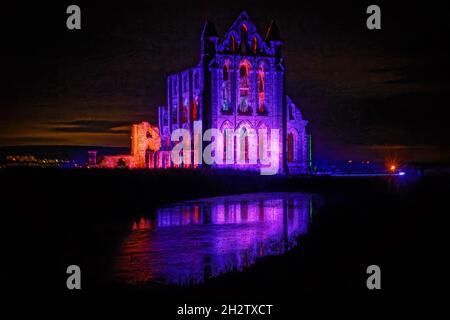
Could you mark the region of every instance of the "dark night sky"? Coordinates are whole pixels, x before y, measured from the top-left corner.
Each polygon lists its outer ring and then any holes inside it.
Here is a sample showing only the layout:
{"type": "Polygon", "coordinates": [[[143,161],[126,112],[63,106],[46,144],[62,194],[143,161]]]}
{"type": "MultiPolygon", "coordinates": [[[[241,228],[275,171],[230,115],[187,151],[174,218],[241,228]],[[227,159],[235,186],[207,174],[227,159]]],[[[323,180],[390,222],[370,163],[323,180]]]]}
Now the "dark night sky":
{"type": "Polygon", "coordinates": [[[262,35],[271,18],[277,20],[285,45],[284,52],[287,69],[288,92],[310,122],[309,129],[313,134],[316,154],[321,157],[368,157],[372,154],[398,153],[404,160],[427,161],[449,161],[450,145],[446,115],[450,90],[449,3],[428,1],[418,4],[408,1],[374,2],[382,8],[382,30],[370,31],[365,26],[367,6],[373,1],[348,2],[296,1],[295,5],[278,1],[242,1],[186,1],[106,2],[94,4],[90,1],[75,1],[56,3],[2,5],[1,96],[0,145],[92,145],[129,146],[129,124],[145,120],[155,123],[157,106],[166,102],[166,75],[197,64],[199,57],[199,38],[205,18],[212,20],[222,36],[242,10],[246,10],[262,35]],[[72,3],[80,5],[82,12],[82,31],[70,31],[65,28],[66,7],[72,3]]]}

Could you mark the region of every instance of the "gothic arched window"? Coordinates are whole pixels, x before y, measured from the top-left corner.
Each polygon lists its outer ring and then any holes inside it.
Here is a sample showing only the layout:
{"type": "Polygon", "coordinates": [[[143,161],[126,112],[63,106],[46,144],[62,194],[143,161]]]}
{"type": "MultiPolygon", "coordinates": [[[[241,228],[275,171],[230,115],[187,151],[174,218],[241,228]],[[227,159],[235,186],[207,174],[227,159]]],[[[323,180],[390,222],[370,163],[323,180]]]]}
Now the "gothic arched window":
{"type": "Polygon", "coordinates": [[[227,128],[226,127],[223,131],[223,160],[225,164],[226,160],[230,158],[231,156],[232,155],[228,155],[229,151],[229,141],[228,141],[230,137],[229,133],[229,129],[227,128]]]}
{"type": "Polygon", "coordinates": [[[258,45],[256,35],[253,39],[252,50],[255,55],[257,52],[258,45]]]}
{"type": "Polygon", "coordinates": [[[242,24],[241,29],[241,35],[240,50],[243,55],[247,54],[247,49],[248,43],[247,45],[248,37],[248,29],[246,25],[244,24],[242,24]]]}
{"type": "Polygon", "coordinates": [[[172,114],[172,123],[174,124],[178,123],[177,115],[178,116],[177,110],[178,106],[175,104],[173,105],[172,114]]]}
{"type": "Polygon", "coordinates": [[[248,28],[247,27],[245,24],[242,24],[241,29],[241,41],[247,41],[248,28]]]}
{"type": "Polygon", "coordinates": [[[229,72],[229,68],[228,64],[224,64],[223,68],[223,72],[222,93],[222,100],[223,98],[222,105],[222,111],[225,112],[230,112],[231,110],[231,102],[230,104],[231,98],[231,88],[229,72]]]}
{"type": "Polygon", "coordinates": [[[244,151],[245,161],[248,162],[249,160],[249,138],[247,133],[244,138],[244,151]]]}
{"type": "Polygon", "coordinates": [[[223,81],[228,81],[229,79],[229,69],[227,64],[225,64],[223,68],[223,81]]]}
{"type": "Polygon", "coordinates": [[[261,114],[266,112],[265,105],[265,99],[264,80],[265,82],[264,75],[264,69],[262,65],[261,65],[258,70],[258,112],[261,114]]]}
{"type": "Polygon", "coordinates": [[[294,120],[294,112],[292,104],[290,107],[289,105],[289,120],[294,120]]]}
{"type": "Polygon", "coordinates": [[[288,136],[288,149],[287,160],[289,163],[294,162],[294,137],[293,133],[289,133],[288,136]]]}
{"type": "Polygon", "coordinates": [[[223,162],[226,163],[228,159],[229,160],[235,159],[234,158],[233,139],[235,139],[234,131],[232,128],[234,127],[227,120],[226,122],[222,124],[223,144],[223,162]]]}
{"type": "Polygon", "coordinates": [[[231,49],[232,53],[235,53],[236,51],[236,40],[234,36],[231,36],[231,49]]]}
{"type": "Polygon", "coordinates": [[[249,72],[247,63],[244,63],[240,66],[239,71],[239,112],[242,113],[248,113],[252,111],[249,108],[248,101],[249,89],[248,76],[248,72],[249,72]]]}
{"type": "Polygon", "coordinates": [[[182,111],[182,123],[187,123],[188,121],[188,112],[189,108],[188,103],[189,105],[188,101],[185,101],[184,104],[182,111]]]}
{"type": "Polygon", "coordinates": [[[198,96],[195,96],[193,101],[192,110],[192,120],[194,121],[198,119],[198,96]]]}
{"type": "Polygon", "coordinates": [[[270,131],[266,125],[262,124],[258,129],[258,156],[260,161],[267,160],[270,155],[270,131]]]}
{"type": "Polygon", "coordinates": [[[173,83],[173,90],[175,95],[179,94],[178,93],[178,85],[176,79],[173,83]]]}
{"type": "Polygon", "coordinates": [[[188,81],[187,77],[184,77],[183,86],[183,91],[186,92],[188,91],[188,81]]]}
{"type": "Polygon", "coordinates": [[[239,131],[239,145],[240,149],[238,153],[237,154],[239,160],[247,162],[249,161],[249,139],[248,130],[244,127],[242,127],[239,131]]]}

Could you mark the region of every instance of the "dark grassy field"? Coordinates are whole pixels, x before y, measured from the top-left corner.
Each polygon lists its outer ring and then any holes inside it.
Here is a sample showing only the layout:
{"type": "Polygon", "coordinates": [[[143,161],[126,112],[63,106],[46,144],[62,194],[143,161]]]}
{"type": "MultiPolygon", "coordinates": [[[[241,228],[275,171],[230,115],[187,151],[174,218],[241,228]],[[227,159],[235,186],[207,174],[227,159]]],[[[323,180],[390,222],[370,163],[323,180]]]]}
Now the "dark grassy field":
{"type": "Polygon", "coordinates": [[[393,303],[402,298],[419,300],[436,296],[436,289],[443,285],[446,273],[446,229],[444,221],[447,214],[450,176],[353,178],[261,176],[257,173],[246,173],[195,171],[127,171],[28,169],[1,169],[0,174],[2,185],[1,199],[2,267],[2,284],[10,297],[56,298],[68,301],[74,297],[90,300],[113,299],[119,297],[121,301],[147,301],[148,306],[171,314],[178,303],[250,303],[261,302],[278,305],[278,312],[293,311],[299,302],[308,300],[356,302],[360,303],[385,302],[393,303]],[[114,282],[111,275],[111,260],[124,236],[129,230],[131,221],[144,215],[151,216],[159,206],[177,201],[213,196],[265,191],[299,191],[317,194],[320,203],[314,211],[313,220],[307,235],[301,238],[298,247],[284,255],[264,258],[244,272],[226,274],[197,287],[181,288],[172,287],[142,288],[121,287],[114,282]],[[83,290],[76,292],[66,290],[66,267],[71,264],[81,265],[83,290]],[[382,290],[377,293],[366,289],[366,267],[372,264],[380,265],[382,272],[382,290]]]}

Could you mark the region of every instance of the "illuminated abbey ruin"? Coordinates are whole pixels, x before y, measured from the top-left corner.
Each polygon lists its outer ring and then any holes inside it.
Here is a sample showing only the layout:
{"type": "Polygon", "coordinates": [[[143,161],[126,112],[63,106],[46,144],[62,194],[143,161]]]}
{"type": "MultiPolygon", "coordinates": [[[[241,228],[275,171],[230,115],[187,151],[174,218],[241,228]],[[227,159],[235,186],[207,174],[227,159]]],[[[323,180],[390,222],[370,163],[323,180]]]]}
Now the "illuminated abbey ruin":
{"type": "MultiPolygon", "coordinates": [[[[105,157],[99,166],[115,167],[120,159],[128,168],[166,168],[175,166],[170,157],[171,151],[178,142],[170,138],[176,129],[187,129],[194,138],[194,123],[201,124],[203,131],[210,128],[219,129],[223,137],[223,144],[218,150],[223,153],[223,161],[231,156],[232,162],[210,164],[215,168],[227,168],[243,170],[260,170],[263,165],[264,152],[278,156],[279,173],[306,173],[308,169],[308,137],[306,133],[307,121],[303,119],[301,111],[286,94],[285,67],[282,52],[283,43],[277,25],[273,21],[268,27],[264,37],[259,34],[255,26],[250,20],[246,12],[242,12],[224,35],[219,36],[212,22],[206,21],[200,39],[201,52],[199,64],[178,73],[169,75],[167,79],[167,105],[158,107],[158,129],[144,123],[132,127],[132,155],[105,157]],[[277,129],[280,137],[274,142],[270,137],[263,139],[259,136],[250,140],[246,132],[259,132],[260,128],[267,130],[269,137],[273,129],[277,129]],[[257,163],[250,161],[249,150],[257,150],[257,163]],[[238,154],[242,149],[243,161],[238,161],[238,154]]],[[[180,165],[186,167],[203,166],[192,163],[180,165]]]]}
{"type": "MultiPolygon", "coordinates": [[[[100,158],[99,161],[98,167],[105,168],[114,168],[121,167],[133,169],[139,169],[152,168],[151,164],[155,162],[156,151],[160,150],[161,146],[161,141],[158,128],[151,125],[147,122],[143,122],[139,124],[133,124],[131,128],[131,155],[121,155],[105,156],[100,158]]],[[[88,162],[94,162],[93,160],[88,162]]]]}

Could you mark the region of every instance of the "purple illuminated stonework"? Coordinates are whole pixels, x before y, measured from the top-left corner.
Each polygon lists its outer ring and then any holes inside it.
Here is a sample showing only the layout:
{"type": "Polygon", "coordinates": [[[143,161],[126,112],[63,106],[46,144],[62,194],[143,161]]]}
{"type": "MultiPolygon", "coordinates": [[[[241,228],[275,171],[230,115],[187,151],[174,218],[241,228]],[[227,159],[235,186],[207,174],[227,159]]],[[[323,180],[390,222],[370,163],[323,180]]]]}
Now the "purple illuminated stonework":
{"type": "MultiPolygon", "coordinates": [[[[242,12],[224,36],[219,36],[214,25],[209,20],[205,23],[201,36],[201,53],[199,65],[171,75],[167,79],[167,106],[158,107],[158,124],[161,137],[162,154],[167,156],[173,145],[169,137],[174,129],[183,128],[190,130],[192,136],[194,130],[194,121],[201,121],[203,129],[214,128],[220,129],[225,138],[228,131],[268,129],[278,129],[280,134],[277,145],[269,145],[268,149],[279,154],[279,172],[300,173],[307,173],[308,141],[305,128],[308,122],[303,119],[300,110],[286,94],[285,69],[282,52],[283,45],[277,25],[272,21],[263,38],[257,31],[255,26],[250,20],[246,12],[242,12]]],[[[259,170],[262,165],[259,161],[255,164],[246,163],[213,164],[214,167],[228,167],[247,170],[259,170]]],[[[224,153],[233,146],[224,145],[224,153]]],[[[246,152],[254,146],[245,146],[246,152]]]]}
{"type": "Polygon", "coordinates": [[[280,255],[298,245],[299,236],[306,234],[312,211],[312,195],[299,193],[262,193],[204,199],[179,203],[172,206],[158,209],[155,219],[142,218],[134,222],[130,231],[123,241],[119,255],[115,259],[114,272],[119,282],[142,285],[155,283],[184,285],[201,283],[224,273],[244,270],[265,256],[280,255]]]}

